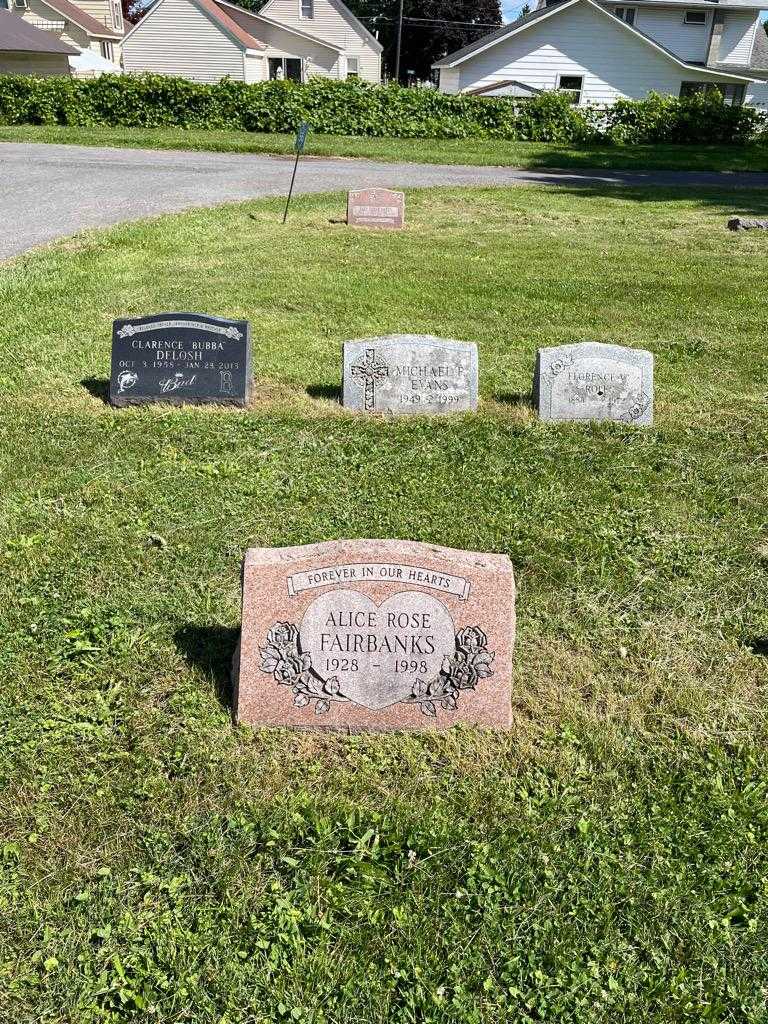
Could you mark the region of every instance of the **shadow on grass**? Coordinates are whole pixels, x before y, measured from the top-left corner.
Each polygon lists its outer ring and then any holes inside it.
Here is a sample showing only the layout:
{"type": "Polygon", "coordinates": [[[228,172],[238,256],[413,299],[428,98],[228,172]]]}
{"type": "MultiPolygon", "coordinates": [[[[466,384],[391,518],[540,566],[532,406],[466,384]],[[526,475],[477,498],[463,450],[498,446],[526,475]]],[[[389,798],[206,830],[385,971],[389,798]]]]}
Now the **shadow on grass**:
{"type": "Polygon", "coordinates": [[[109,404],[109,392],[110,382],[108,379],[96,378],[86,378],[79,383],[95,398],[100,400],[106,404],[109,404]]]}
{"type": "Polygon", "coordinates": [[[755,655],[768,658],[768,636],[763,637],[758,637],[750,639],[746,643],[747,648],[755,655]]]}
{"type": "MultiPolygon", "coordinates": [[[[637,203],[690,202],[701,207],[721,208],[724,218],[737,215],[763,218],[768,217],[768,193],[757,185],[741,185],[738,179],[729,181],[727,175],[718,176],[717,172],[697,172],[700,180],[676,183],[665,181],[653,185],[652,178],[662,179],[667,176],[674,178],[675,172],[660,171],[638,172],[617,171],[615,175],[607,170],[600,185],[585,179],[581,185],[579,173],[559,175],[556,182],[545,172],[527,175],[527,180],[531,183],[556,186],[558,191],[578,197],[604,201],[608,198],[637,203]],[[648,175],[648,185],[636,180],[624,185],[620,177],[630,173],[634,179],[648,175]]],[[[721,230],[730,234],[725,218],[721,230]]]]}
{"type": "Polygon", "coordinates": [[[342,388],[336,385],[311,385],[306,388],[307,395],[314,399],[321,399],[341,403],[342,399],[342,388]]]}
{"type": "Polygon", "coordinates": [[[533,394],[530,392],[523,393],[511,392],[498,392],[493,395],[493,400],[498,403],[518,408],[535,408],[533,394]]]}
{"type": "Polygon", "coordinates": [[[210,625],[188,624],[175,631],[174,644],[190,666],[198,668],[214,685],[217,697],[224,708],[228,710],[232,707],[233,694],[232,673],[232,662],[240,632],[238,628],[210,625]]]}

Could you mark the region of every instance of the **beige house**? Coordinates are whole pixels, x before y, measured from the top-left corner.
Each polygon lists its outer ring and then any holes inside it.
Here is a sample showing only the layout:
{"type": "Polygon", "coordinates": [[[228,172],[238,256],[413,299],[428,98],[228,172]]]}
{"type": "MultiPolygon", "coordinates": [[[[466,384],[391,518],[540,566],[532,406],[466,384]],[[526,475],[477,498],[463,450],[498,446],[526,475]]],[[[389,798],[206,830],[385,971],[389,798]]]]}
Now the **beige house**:
{"type": "Polygon", "coordinates": [[[79,6],[68,0],[0,0],[0,8],[4,8],[19,16],[28,24],[51,34],[62,42],[73,46],[79,51],[90,51],[115,65],[119,65],[121,56],[121,42],[124,32],[124,26],[120,0],[82,0],[79,6]]]}
{"type": "Polygon", "coordinates": [[[77,54],[77,50],[48,33],[30,25],[6,10],[0,10],[0,74],[25,74],[43,77],[65,75],[70,76],[69,57],[77,54]]]}
{"type": "Polygon", "coordinates": [[[303,81],[315,75],[337,79],[356,77],[378,84],[381,77],[381,45],[340,0],[269,0],[257,15],[225,0],[158,0],[157,4],[125,37],[123,43],[124,69],[130,73],[149,72],[183,77],[202,82],[216,82],[226,77],[250,83],[282,78],[303,81]]]}

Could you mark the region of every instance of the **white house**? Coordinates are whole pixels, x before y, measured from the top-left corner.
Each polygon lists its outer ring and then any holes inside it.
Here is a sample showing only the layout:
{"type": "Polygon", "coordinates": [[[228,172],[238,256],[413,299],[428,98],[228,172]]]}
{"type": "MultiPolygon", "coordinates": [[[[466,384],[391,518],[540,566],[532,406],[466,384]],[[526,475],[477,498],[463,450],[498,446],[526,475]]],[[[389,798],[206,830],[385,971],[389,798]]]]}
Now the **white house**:
{"type": "Polygon", "coordinates": [[[543,90],[568,90],[577,104],[610,104],[621,98],[643,98],[651,91],[678,96],[695,91],[718,88],[728,103],[761,105],[768,92],[768,42],[759,17],[762,0],[692,0],[639,0],[631,4],[598,3],[594,0],[557,0],[495,31],[436,62],[440,90],[447,93],[471,93],[479,95],[532,95],[543,90]]]}
{"type": "Polygon", "coordinates": [[[249,83],[281,78],[303,81],[314,75],[340,79],[356,77],[375,83],[380,82],[382,46],[340,0],[269,0],[257,15],[225,0],[158,0],[155,6],[123,39],[123,64],[127,73],[150,72],[183,77],[202,82],[216,82],[226,77],[249,83]]]}

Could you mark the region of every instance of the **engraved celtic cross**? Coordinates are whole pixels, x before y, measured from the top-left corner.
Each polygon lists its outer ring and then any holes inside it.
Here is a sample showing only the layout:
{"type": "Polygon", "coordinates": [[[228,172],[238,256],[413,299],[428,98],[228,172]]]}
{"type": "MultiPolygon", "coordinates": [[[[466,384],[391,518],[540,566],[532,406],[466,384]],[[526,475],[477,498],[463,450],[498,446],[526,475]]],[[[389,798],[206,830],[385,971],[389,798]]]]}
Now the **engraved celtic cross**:
{"type": "Polygon", "coordinates": [[[366,350],[364,361],[353,364],[351,370],[352,375],[360,386],[364,388],[364,411],[374,411],[375,403],[375,385],[388,376],[389,368],[386,364],[376,359],[375,349],[371,348],[366,350]]]}

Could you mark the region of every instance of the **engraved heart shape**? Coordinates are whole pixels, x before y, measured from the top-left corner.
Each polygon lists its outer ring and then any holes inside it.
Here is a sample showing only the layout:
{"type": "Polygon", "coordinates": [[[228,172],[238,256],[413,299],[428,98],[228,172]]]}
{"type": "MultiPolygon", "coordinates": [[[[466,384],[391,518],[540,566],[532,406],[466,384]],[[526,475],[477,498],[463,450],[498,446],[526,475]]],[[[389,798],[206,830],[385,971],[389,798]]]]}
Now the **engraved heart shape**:
{"type": "Polygon", "coordinates": [[[313,669],[324,679],[337,677],[341,693],[351,701],[371,710],[378,710],[399,702],[411,694],[416,679],[432,680],[437,676],[444,656],[452,653],[455,645],[455,630],[452,618],[446,607],[434,597],[418,591],[406,591],[395,594],[378,606],[366,595],[353,590],[333,590],[319,596],[307,608],[300,626],[301,651],[310,655],[313,669]]]}

